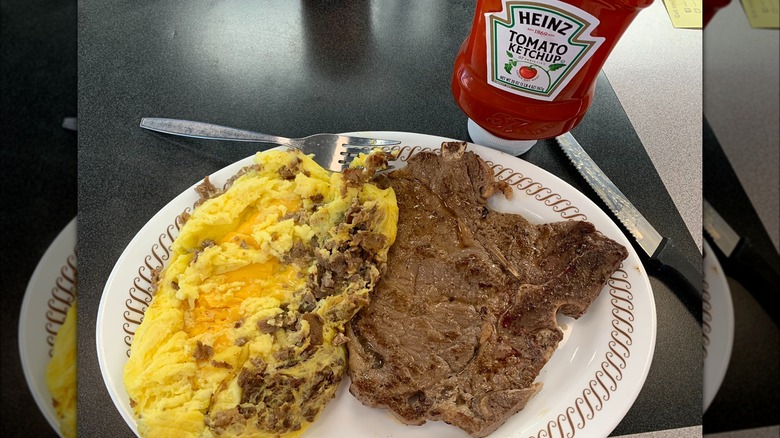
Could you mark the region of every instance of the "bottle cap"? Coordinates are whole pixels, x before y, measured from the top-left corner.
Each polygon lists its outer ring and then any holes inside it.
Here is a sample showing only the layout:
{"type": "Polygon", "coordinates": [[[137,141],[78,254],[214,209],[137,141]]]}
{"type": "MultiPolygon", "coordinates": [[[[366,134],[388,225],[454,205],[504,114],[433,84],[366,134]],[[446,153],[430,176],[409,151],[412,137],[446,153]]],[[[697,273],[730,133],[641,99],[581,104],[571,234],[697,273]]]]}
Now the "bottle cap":
{"type": "Polygon", "coordinates": [[[473,143],[493,148],[515,156],[520,155],[527,152],[538,140],[509,140],[494,135],[483,128],[469,118],[467,126],[469,134],[473,143]]]}

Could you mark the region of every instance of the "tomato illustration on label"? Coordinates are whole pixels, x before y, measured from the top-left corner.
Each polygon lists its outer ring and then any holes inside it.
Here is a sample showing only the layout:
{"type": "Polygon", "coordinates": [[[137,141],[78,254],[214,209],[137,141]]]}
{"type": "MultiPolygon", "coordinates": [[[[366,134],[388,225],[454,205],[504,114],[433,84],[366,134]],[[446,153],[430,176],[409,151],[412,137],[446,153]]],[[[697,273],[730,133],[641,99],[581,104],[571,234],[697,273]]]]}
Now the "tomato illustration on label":
{"type": "Polygon", "coordinates": [[[518,75],[523,78],[526,79],[533,79],[537,74],[537,70],[532,66],[522,66],[518,71],[518,75]]]}
{"type": "MultiPolygon", "coordinates": [[[[566,67],[566,63],[554,63],[545,68],[536,64],[530,64],[522,66],[517,70],[517,75],[522,78],[529,81],[537,77],[539,70],[540,70],[546,74],[548,80],[551,82],[550,72],[566,67]]],[[[518,65],[518,60],[514,59],[514,54],[508,51],[506,53],[509,59],[504,65],[504,69],[507,73],[511,73],[514,68],[518,65]]]]}

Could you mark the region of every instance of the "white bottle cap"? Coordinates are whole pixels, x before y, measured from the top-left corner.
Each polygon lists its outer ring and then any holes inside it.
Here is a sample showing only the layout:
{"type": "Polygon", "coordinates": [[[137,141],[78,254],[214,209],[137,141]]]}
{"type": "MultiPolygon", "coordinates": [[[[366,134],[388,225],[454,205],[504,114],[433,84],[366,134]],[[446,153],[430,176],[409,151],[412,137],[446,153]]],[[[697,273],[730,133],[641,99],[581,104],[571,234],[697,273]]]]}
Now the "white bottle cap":
{"type": "Polygon", "coordinates": [[[508,140],[494,135],[483,128],[469,118],[467,126],[469,134],[473,143],[493,148],[515,156],[526,153],[538,140],[508,140]]]}

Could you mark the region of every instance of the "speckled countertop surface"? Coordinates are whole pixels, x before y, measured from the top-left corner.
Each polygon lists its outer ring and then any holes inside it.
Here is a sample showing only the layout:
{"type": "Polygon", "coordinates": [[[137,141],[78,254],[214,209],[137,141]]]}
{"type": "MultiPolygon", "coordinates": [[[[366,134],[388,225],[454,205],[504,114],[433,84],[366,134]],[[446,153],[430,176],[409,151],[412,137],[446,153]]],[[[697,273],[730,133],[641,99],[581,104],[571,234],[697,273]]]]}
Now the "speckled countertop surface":
{"type": "MultiPolygon", "coordinates": [[[[674,28],[661,1],[657,1],[638,16],[607,62],[604,70],[692,234],[702,243],[701,207],[702,185],[709,184],[710,196],[726,198],[716,200],[719,208],[752,206],[760,222],[751,222],[746,211],[722,211],[738,226],[752,228],[744,236],[753,239],[770,259],[777,260],[778,238],[779,229],[778,158],[780,147],[778,75],[780,38],[777,30],[752,29],[738,0],[717,13],[704,32],[674,28]],[[702,130],[700,122],[702,115],[707,118],[720,146],[709,145],[703,152],[717,154],[702,160],[702,130]],[[728,198],[742,193],[747,196],[746,202],[731,203],[728,198]],[[660,65],[666,74],[648,74],[660,65]],[[743,191],[722,184],[741,184],[743,191]],[[715,180],[733,174],[739,179],[715,180]],[[766,232],[754,230],[762,224],[766,232]]],[[[716,398],[704,419],[704,432],[711,436],[734,438],[778,436],[777,389],[778,328],[739,283],[729,280],[736,323],[733,352],[725,379],[716,398]]],[[[703,429],[683,428],[647,436],[699,436],[703,429]]]]}
{"type": "Polygon", "coordinates": [[[702,164],[701,156],[702,80],[702,34],[701,30],[675,29],[661,0],[657,0],[639,14],[616,46],[603,69],[663,181],[691,233],[701,249],[701,200],[702,164]]]}
{"type": "MultiPolygon", "coordinates": [[[[704,152],[704,196],[754,248],[761,250],[762,258],[779,270],[778,256],[780,185],[778,176],[780,147],[780,30],[751,28],[741,3],[736,0],[716,14],[704,32],[704,114],[711,129],[705,129],[704,152]]],[[[770,319],[755,298],[768,297],[773,287],[751,287],[734,280],[741,273],[719,255],[725,273],[733,307],[734,324],[733,347],[724,379],[704,417],[704,433],[721,438],[778,437],[780,430],[780,386],[777,377],[780,372],[780,321],[770,319]]]]}
{"type": "MultiPolygon", "coordinates": [[[[185,10],[165,1],[141,5],[121,2],[87,1],[80,3],[79,64],[79,134],[80,262],[90,267],[80,272],[79,338],[82,345],[91,346],[79,352],[80,431],[108,431],[114,436],[132,435],[112,402],[101,377],[94,337],[100,297],[112,268],[131,238],[161,207],[195,181],[196,175],[205,175],[251,153],[252,145],[215,144],[154,135],[137,127],[141,117],[172,117],[213,122],[291,136],[372,129],[414,132],[467,139],[465,116],[455,105],[450,86],[454,56],[466,35],[473,17],[473,2],[397,3],[392,2],[284,3],[270,10],[257,3],[237,11],[229,2],[196,3],[185,10]],[[342,25],[333,33],[333,19],[342,25]]],[[[612,435],[701,426],[701,337],[699,327],[678,295],[664,283],[663,275],[650,277],[658,320],[654,356],[644,386],[612,435]]],[[[607,74],[599,76],[596,101],[574,134],[588,148],[588,152],[654,224],[673,237],[691,262],[700,262],[697,244],[672,197],[664,189],[664,183],[613,91],[607,74]]],[[[553,141],[544,141],[520,157],[560,177],[591,198],[596,196],[553,141]]],[[[690,172],[686,190],[699,191],[699,176],[690,172]]],[[[691,100],[695,113],[699,101],[691,100]]],[[[696,144],[684,145],[698,151],[696,144]]]]}
{"type": "Polygon", "coordinates": [[[704,38],[704,56],[706,60],[704,68],[704,111],[726,155],[758,214],[776,249],[780,250],[780,169],[780,74],[780,30],[752,29],[739,2],[733,0],[730,5],[718,12],[707,27],[704,38]]]}
{"type": "Polygon", "coordinates": [[[698,427],[682,428],[656,432],[625,435],[615,438],[692,438],[705,436],[711,438],[776,438],[780,432],[780,427],[776,426],[757,428],[744,430],[702,435],[702,428],[698,427]]]}
{"type": "MultiPolygon", "coordinates": [[[[206,173],[246,154],[243,150],[227,146],[218,157],[210,149],[163,141],[155,150],[136,147],[149,138],[136,129],[138,116],[185,116],[247,127],[297,134],[315,130],[406,130],[466,139],[465,120],[453,107],[445,81],[455,50],[467,31],[473,5],[469,2],[440,3],[430,11],[415,4],[355,3],[344,16],[337,5],[326,7],[312,2],[258,13],[250,7],[244,12],[266,22],[264,28],[230,26],[244,21],[221,1],[184,10],[168,3],[84,2],[79,5],[81,91],[86,97],[81,130],[85,186],[80,201],[87,220],[83,231],[86,260],[80,341],[84,369],[82,411],[86,435],[131,436],[108,397],[94,355],[94,319],[101,288],[115,259],[140,225],[179,189],[149,183],[173,160],[189,166],[187,173],[206,173]],[[318,116],[334,93],[341,93],[363,111],[345,110],[318,116]],[[322,17],[341,17],[343,26],[338,38],[330,38],[322,17]],[[102,210],[131,223],[115,224],[96,211],[102,210]],[[407,105],[381,105],[381,99],[393,95],[407,105]],[[312,115],[291,125],[286,119],[313,109],[312,115]],[[243,38],[232,54],[220,50],[243,38]],[[299,101],[288,99],[292,89],[302,90],[299,101]],[[437,117],[424,117],[424,108],[436,108],[437,117]],[[416,57],[407,52],[410,43],[418,42],[416,57]],[[418,80],[432,75],[443,83],[418,80]],[[301,23],[309,29],[306,37],[300,36],[301,23]],[[353,99],[354,87],[360,87],[362,95],[353,99]],[[121,174],[124,164],[136,174],[121,174]]],[[[702,135],[700,121],[704,113],[773,243],[778,248],[778,32],[750,30],[738,1],[718,13],[706,31],[673,29],[661,0],[657,0],[637,17],[606,63],[599,90],[603,99],[591,115],[606,124],[631,122],[636,134],[622,130],[616,135],[635,149],[639,139],[653,165],[638,184],[623,176],[619,182],[640,202],[648,202],[641,194],[640,183],[662,181],[673,203],[660,202],[658,223],[685,228],[693,237],[689,252],[701,247],[702,135]],[[662,64],[665,74],[652,74],[662,64]]],[[[77,20],[73,5],[53,8],[41,1],[27,2],[24,9],[3,2],[3,141],[4,173],[18,179],[31,168],[40,174],[36,184],[15,186],[14,195],[36,195],[36,201],[20,207],[23,214],[2,222],[26,229],[24,251],[3,252],[18,268],[8,277],[11,291],[3,295],[3,348],[16,351],[16,323],[24,286],[40,254],[75,212],[74,136],[59,129],[61,117],[74,115],[75,64],[62,58],[75,55],[75,34],[66,32],[77,20]]],[[[659,338],[648,384],[614,434],[634,438],[693,438],[705,433],[693,409],[695,383],[685,383],[681,394],[668,381],[676,377],[697,378],[694,373],[679,370],[697,363],[697,357],[679,358],[697,349],[691,333],[684,309],[661,283],[654,282],[659,308],[659,338]],[[678,401],[682,409],[663,406],[678,401]]],[[[712,404],[718,414],[735,402],[751,408],[751,390],[766,390],[767,385],[746,373],[777,358],[777,350],[756,350],[753,340],[756,327],[772,327],[747,293],[735,285],[736,355],[723,386],[723,396],[712,404]]],[[[55,435],[37,410],[26,387],[9,383],[23,379],[18,360],[3,360],[3,413],[26,422],[2,422],[3,436],[55,435]]],[[[528,157],[585,191],[570,167],[539,146],[528,157]]],[[[778,426],[729,431],[729,419],[720,415],[716,438],[777,437],[778,426]]],[[[581,139],[599,142],[597,123],[580,127],[581,139]]],[[[778,337],[776,325],[765,337],[769,344],[778,337]]],[[[600,151],[609,166],[610,154],[600,151]]],[[[677,238],[688,238],[677,229],[677,238]]]]}
{"type": "Polygon", "coordinates": [[[739,1],[734,1],[716,14],[705,31],[674,28],[662,1],[658,0],[639,14],[616,47],[604,67],[607,76],[690,231],[701,247],[701,198],[702,163],[700,146],[702,137],[700,122],[703,114],[708,118],[730,162],[776,248],[780,251],[780,131],[778,127],[780,52],[780,37],[777,30],[751,29],[739,1]]]}

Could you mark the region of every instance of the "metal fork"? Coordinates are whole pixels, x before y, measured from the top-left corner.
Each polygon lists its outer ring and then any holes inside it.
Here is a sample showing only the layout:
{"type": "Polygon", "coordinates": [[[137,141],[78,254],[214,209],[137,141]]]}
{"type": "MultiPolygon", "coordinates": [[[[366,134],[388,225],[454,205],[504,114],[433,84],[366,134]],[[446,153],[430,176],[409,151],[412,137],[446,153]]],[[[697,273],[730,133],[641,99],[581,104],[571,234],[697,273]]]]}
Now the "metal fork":
{"type": "Polygon", "coordinates": [[[193,121],[165,118],[142,118],[140,127],[158,132],[195,138],[276,144],[297,148],[308,154],[314,154],[314,160],[323,167],[335,171],[340,172],[349,167],[350,162],[358,155],[355,151],[367,153],[374,147],[381,147],[399,144],[399,141],[324,133],[316,134],[301,138],[288,138],[213,124],[193,121]]]}

